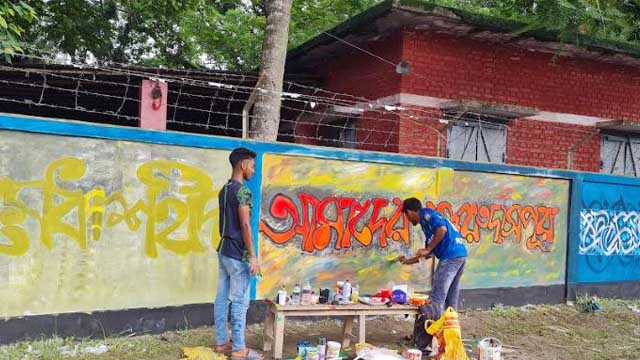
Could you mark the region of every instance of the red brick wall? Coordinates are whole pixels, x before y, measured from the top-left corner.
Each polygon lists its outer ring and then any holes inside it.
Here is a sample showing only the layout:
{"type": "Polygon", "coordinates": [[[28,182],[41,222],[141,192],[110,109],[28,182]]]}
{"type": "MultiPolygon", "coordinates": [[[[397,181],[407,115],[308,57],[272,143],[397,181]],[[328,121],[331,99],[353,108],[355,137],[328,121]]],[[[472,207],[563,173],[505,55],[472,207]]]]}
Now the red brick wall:
{"type": "Polygon", "coordinates": [[[506,163],[513,164],[553,168],[567,168],[569,150],[577,144],[582,143],[576,150],[573,160],[573,170],[598,172],[600,168],[600,137],[597,133],[595,128],[568,124],[562,124],[538,121],[518,119],[509,121],[507,135],[507,148],[506,163]]]}
{"type": "MultiPolygon", "coordinates": [[[[406,93],[439,98],[474,100],[490,103],[519,105],[545,111],[617,119],[640,119],[640,69],[636,68],[525,50],[509,45],[503,45],[447,35],[426,32],[404,31],[386,37],[368,45],[367,49],[393,62],[408,60],[411,65],[411,74],[404,76],[397,75],[392,66],[361,52],[355,50],[328,62],[317,74],[325,77],[324,87],[329,90],[374,99],[401,93],[406,93]]],[[[567,168],[567,151],[596,128],[550,122],[519,119],[508,123],[507,162],[513,164],[557,168],[567,168]]],[[[382,117],[386,120],[396,118],[398,122],[395,146],[372,145],[380,142],[381,134],[370,131],[373,126],[384,133],[394,129],[387,121],[377,122],[372,118],[381,114],[370,113],[358,125],[358,140],[366,142],[358,148],[435,156],[437,152],[437,137],[430,127],[441,128],[436,115],[420,124],[404,114],[399,116],[389,114],[382,117]]],[[[574,169],[599,172],[600,154],[600,136],[595,136],[577,149],[574,159],[574,169]]],[[[445,156],[446,145],[443,138],[441,155],[445,156]]]]}
{"type": "MultiPolygon", "coordinates": [[[[401,88],[400,75],[396,73],[393,66],[358,50],[346,47],[346,53],[338,58],[328,59],[326,65],[319,67],[317,75],[322,76],[325,80],[322,88],[335,92],[349,94],[370,99],[375,99],[399,93],[401,88]]],[[[402,32],[397,32],[365,46],[367,50],[395,63],[400,62],[402,55],[402,32]]]]}
{"type": "MultiPolygon", "coordinates": [[[[556,57],[552,54],[533,52],[506,45],[501,46],[449,35],[406,31],[403,40],[403,58],[411,63],[414,76],[402,77],[402,92],[441,98],[475,100],[484,102],[516,105],[535,108],[542,111],[566,113],[615,119],[640,119],[640,102],[637,97],[640,92],[640,69],[567,57],[556,57]]],[[[560,123],[525,120],[514,120],[508,124],[507,147],[507,163],[552,168],[566,168],[569,149],[594,132],[594,128],[560,123]]],[[[600,167],[600,136],[594,136],[575,151],[573,169],[598,172],[600,167]]]]}
{"type": "Polygon", "coordinates": [[[407,110],[401,112],[399,130],[399,152],[409,154],[446,157],[446,152],[447,133],[444,127],[447,126],[439,121],[441,114],[439,109],[431,109],[420,107],[400,105],[407,110]],[[440,138],[440,152],[438,155],[438,138],[440,138]]]}
{"type": "Polygon", "coordinates": [[[529,51],[511,46],[488,43],[461,37],[423,32],[412,32],[406,31],[403,40],[403,58],[411,63],[413,75],[402,78],[402,92],[451,99],[472,99],[485,102],[509,104],[531,107],[544,111],[576,114],[615,119],[640,119],[640,102],[637,97],[640,92],[640,69],[605,63],[529,51]]]}
{"type": "MultiPolygon", "coordinates": [[[[324,66],[320,66],[316,75],[324,77],[323,88],[336,93],[354,95],[350,97],[338,95],[337,99],[342,101],[363,102],[362,98],[374,100],[383,97],[400,93],[400,75],[395,72],[395,68],[360,51],[353,49],[347,48],[346,52],[340,57],[333,59],[328,59],[324,66]]],[[[357,124],[358,149],[375,151],[398,152],[398,119],[396,115],[378,110],[373,110],[362,114],[357,124]]],[[[399,62],[402,54],[402,33],[398,32],[366,45],[367,50],[395,62],[399,62]]],[[[298,129],[297,134],[305,134],[310,137],[315,131],[313,126],[308,125],[298,129]]],[[[296,139],[296,142],[310,144],[314,141],[296,139]]]]}
{"type": "Polygon", "coordinates": [[[299,144],[312,145],[321,145],[319,140],[316,135],[318,128],[318,124],[317,120],[309,117],[302,116],[298,118],[294,128],[295,142],[299,144]]]}
{"type": "Polygon", "coordinates": [[[369,111],[362,114],[357,123],[357,140],[358,144],[357,148],[363,150],[391,152],[395,153],[400,152],[398,147],[399,143],[399,119],[397,114],[391,112],[369,111]]]}

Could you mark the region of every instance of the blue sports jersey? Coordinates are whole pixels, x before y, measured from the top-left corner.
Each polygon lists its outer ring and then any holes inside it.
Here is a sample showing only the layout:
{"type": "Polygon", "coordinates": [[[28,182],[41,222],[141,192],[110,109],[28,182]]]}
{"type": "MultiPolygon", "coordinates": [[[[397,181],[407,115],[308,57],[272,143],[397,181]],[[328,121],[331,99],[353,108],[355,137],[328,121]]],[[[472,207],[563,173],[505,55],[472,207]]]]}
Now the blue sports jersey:
{"type": "Polygon", "coordinates": [[[467,257],[467,252],[464,242],[464,240],[459,232],[451,222],[436,210],[425,208],[420,211],[420,223],[426,237],[426,245],[428,245],[432,240],[437,229],[443,226],[446,227],[447,231],[444,237],[433,251],[434,255],[440,260],[464,257],[467,257]]]}

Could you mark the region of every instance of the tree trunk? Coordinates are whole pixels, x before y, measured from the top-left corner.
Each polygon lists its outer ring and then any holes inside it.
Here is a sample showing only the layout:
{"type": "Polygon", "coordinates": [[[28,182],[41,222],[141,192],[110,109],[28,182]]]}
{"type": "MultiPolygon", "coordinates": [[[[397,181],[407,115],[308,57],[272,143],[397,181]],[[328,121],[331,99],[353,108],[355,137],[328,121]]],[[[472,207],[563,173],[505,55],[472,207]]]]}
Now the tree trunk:
{"type": "Polygon", "coordinates": [[[288,34],[291,8],[293,0],[266,0],[267,22],[262,52],[262,66],[259,79],[256,86],[258,89],[254,112],[253,123],[249,132],[249,137],[259,140],[268,141],[277,141],[280,118],[281,98],[288,39],[288,34]]]}

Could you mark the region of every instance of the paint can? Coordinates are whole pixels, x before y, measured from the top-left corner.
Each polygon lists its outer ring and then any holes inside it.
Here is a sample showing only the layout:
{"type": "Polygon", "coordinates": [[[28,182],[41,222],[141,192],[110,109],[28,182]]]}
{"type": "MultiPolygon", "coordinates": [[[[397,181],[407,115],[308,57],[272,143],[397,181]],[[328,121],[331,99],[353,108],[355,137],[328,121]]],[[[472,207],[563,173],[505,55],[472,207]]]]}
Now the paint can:
{"type": "Polygon", "coordinates": [[[282,289],[278,291],[277,296],[277,304],[281,306],[287,305],[286,304],[289,299],[288,298],[286,289],[283,287],[282,289]]]}
{"type": "Polygon", "coordinates": [[[407,349],[409,350],[405,351],[403,355],[405,359],[410,360],[422,360],[422,351],[421,351],[417,349],[407,349]]]}
{"type": "Polygon", "coordinates": [[[325,360],[327,347],[327,342],[326,338],[322,337],[318,339],[318,347],[319,359],[321,360],[325,360]]]}
{"type": "Polygon", "coordinates": [[[307,347],[306,350],[306,360],[318,360],[320,359],[318,349],[315,347],[307,347]]]}
{"type": "Polygon", "coordinates": [[[393,303],[400,304],[406,304],[407,302],[407,293],[401,290],[394,290],[392,293],[392,299],[393,303]]]}
{"type": "Polygon", "coordinates": [[[341,344],[337,342],[332,341],[328,341],[330,342],[327,342],[327,346],[326,359],[329,360],[334,360],[339,358],[340,351],[341,347],[341,344]]]}
{"type": "Polygon", "coordinates": [[[306,355],[306,349],[311,346],[310,342],[308,341],[298,341],[297,344],[297,357],[304,359],[306,355]]]}
{"type": "Polygon", "coordinates": [[[322,304],[326,304],[330,302],[330,290],[325,288],[326,289],[320,289],[319,303],[322,304]]]}
{"type": "Polygon", "coordinates": [[[493,338],[485,338],[478,343],[478,360],[501,360],[501,356],[502,346],[501,342],[497,339],[493,338]]]}

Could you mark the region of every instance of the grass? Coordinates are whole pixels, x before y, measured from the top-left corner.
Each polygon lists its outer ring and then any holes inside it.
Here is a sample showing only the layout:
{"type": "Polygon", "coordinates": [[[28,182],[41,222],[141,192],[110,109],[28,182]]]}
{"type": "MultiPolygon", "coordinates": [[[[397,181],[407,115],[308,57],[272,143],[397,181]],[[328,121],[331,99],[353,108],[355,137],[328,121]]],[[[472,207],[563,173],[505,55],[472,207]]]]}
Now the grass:
{"type": "MultiPolygon", "coordinates": [[[[617,359],[640,359],[640,314],[633,312],[630,307],[640,307],[640,300],[624,300],[594,299],[603,309],[595,312],[583,312],[593,299],[589,295],[577,299],[574,305],[542,305],[519,307],[507,307],[498,305],[488,310],[464,310],[460,315],[463,336],[469,344],[486,337],[497,337],[504,345],[503,360],[535,359],[539,360],[576,359],[602,360],[617,359]]],[[[88,339],[60,338],[36,339],[0,347],[0,360],[54,360],[69,359],[88,360],[92,359],[107,360],[175,360],[180,358],[181,347],[210,346],[213,342],[213,329],[206,327],[196,329],[166,332],[160,335],[151,335],[93,340],[88,339]],[[108,352],[98,355],[83,352],[99,346],[106,346],[108,352]],[[65,350],[78,353],[75,357],[63,354],[65,350]]],[[[367,340],[375,345],[396,349],[401,348],[402,337],[412,332],[412,322],[397,319],[381,318],[367,321],[367,340]]],[[[334,321],[314,322],[288,322],[284,356],[292,356],[295,351],[295,341],[301,339],[314,339],[321,336],[336,340],[339,336],[340,326],[334,321]]],[[[258,349],[262,341],[262,326],[258,324],[248,327],[247,340],[250,346],[258,349]]]]}
{"type": "Polygon", "coordinates": [[[182,347],[201,346],[211,344],[213,340],[213,334],[210,328],[197,329],[167,332],[161,335],[148,335],[136,337],[109,338],[100,340],[82,339],[67,339],[55,338],[31,340],[0,347],[0,360],[53,360],[70,359],[87,360],[91,359],[124,360],[155,359],[179,359],[182,347]],[[103,345],[109,350],[99,355],[91,354],[87,350],[95,349],[103,345]],[[77,352],[75,357],[64,351],[77,352]]]}

